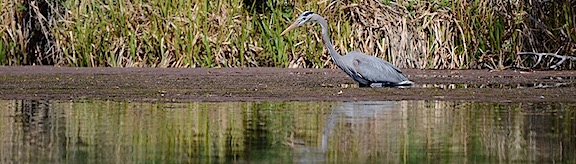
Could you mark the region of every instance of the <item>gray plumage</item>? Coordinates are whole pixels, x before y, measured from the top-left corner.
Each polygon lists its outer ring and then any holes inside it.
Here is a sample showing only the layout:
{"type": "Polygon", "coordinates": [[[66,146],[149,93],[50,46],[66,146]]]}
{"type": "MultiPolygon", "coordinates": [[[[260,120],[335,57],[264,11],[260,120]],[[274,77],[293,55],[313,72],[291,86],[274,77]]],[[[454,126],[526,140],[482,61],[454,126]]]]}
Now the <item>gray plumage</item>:
{"type": "Polygon", "coordinates": [[[379,58],[354,51],[350,52],[344,56],[341,56],[334,48],[328,34],[328,26],[326,20],[321,16],[310,11],[306,11],[299,16],[294,23],[281,33],[282,36],[289,31],[306,23],[311,22],[317,22],[322,28],[322,37],[324,44],[328,51],[335,65],[336,65],[357,82],[358,82],[361,87],[372,86],[394,87],[399,86],[409,86],[414,84],[405,77],[400,69],[390,63],[379,58]]]}

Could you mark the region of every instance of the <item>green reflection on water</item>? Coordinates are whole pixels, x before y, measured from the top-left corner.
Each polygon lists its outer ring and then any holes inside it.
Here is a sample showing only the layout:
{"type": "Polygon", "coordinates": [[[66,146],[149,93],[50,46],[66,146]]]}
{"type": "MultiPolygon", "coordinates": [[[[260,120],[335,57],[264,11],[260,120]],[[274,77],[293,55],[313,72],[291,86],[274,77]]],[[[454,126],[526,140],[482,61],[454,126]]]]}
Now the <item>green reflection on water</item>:
{"type": "Polygon", "coordinates": [[[429,101],[368,102],[239,102],[217,103],[140,103],[105,101],[83,101],[79,102],[32,100],[0,100],[0,163],[12,162],[93,163],[141,163],[145,162],[182,163],[279,162],[283,163],[304,162],[372,162],[417,163],[428,161],[447,163],[486,162],[575,162],[576,114],[576,104],[486,103],[429,101]]]}

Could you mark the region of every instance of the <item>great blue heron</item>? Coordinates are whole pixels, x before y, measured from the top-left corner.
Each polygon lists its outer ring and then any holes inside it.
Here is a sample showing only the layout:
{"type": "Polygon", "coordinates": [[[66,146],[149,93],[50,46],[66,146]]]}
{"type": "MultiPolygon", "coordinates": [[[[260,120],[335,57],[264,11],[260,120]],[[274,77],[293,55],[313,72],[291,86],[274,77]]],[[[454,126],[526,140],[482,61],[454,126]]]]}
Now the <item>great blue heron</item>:
{"type": "Polygon", "coordinates": [[[334,63],[342,70],[357,82],[358,82],[360,87],[375,86],[389,87],[408,86],[414,84],[405,77],[400,69],[390,63],[379,58],[354,51],[350,52],[344,56],[341,56],[334,48],[328,34],[328,26],[326,20],[321,16],[309,11],[305,11],[286,29],[280,34],[283,35],[293,29],[309,22],[315,22],[321,25],[322,31],[322,37],[324,44],[328,51],[334,63]]]}

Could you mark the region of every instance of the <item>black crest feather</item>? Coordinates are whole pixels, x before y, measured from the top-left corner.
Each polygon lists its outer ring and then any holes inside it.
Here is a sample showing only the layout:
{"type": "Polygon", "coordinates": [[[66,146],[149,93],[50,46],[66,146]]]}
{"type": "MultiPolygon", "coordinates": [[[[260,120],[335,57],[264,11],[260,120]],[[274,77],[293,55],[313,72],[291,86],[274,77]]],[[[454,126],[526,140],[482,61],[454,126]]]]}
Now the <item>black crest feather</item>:
{"type": "Polygon", "coordinates": [[[313,14],[313,12],[307,11],[303,13],[302,16],[307,16],[311,14],[313,14]]]}

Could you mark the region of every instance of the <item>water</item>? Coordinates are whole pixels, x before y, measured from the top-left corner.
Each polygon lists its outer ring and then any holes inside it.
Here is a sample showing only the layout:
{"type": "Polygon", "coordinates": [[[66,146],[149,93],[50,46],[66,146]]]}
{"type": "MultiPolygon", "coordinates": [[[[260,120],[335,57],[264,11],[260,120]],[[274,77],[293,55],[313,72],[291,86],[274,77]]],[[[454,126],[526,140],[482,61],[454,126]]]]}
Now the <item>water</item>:
{"type": "MultiPolygon", "coordinates": [[[[505,84],[468,84],[464,83],[438,84],[415,84],[411,86],[400,86],[400,88],[424,88],[447,89],[455,89],[476,88],[487,88],[510,89],[515,89],[532,88],[536,89],[551,88],[576,88],[576,82],[565,82],[561,83],[555,82],[541,82],[539,83],[527,83],[505,84]]],[[[358,84],[341,84],[340,87],[343,88],[359,88],[358,84]]],[[[334,87],[332,86],[322,86],[325,87],[334,87]]]]}
{"type": "Polygon", "coordinates": [[[209,163],[350,163],[421,163],[425,161],[432,163],[495,163],[499,162],[576,163],[576,104],[550,103],[491,103],[428,101],[341,102],[238,102],[216,103],[147,103],[98,101],[0,100],[0,163],[209,163]]]}
{"type": "Polygon", "coordinates": [[[418,88],[428,88],[449,89],[453,89],[476,88],[489,88],[510,89],[533,88],[537,89],[550,88],[572,88],[576,87],[576,83],[572,82],[562,83],[556,83],[558,82],[553,83],[549,82],[551,83],[528,83],[506,84],[416,84],[411,87],[418,88]]]}

